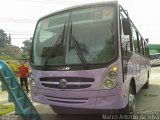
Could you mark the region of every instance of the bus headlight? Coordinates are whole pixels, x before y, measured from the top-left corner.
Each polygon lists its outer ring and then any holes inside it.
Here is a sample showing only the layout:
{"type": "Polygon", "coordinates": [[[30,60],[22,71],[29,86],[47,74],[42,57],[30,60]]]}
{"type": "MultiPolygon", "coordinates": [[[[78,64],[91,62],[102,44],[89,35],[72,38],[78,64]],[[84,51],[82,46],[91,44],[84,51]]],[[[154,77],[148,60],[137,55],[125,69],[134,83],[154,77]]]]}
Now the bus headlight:
{"type": "Polygon", "coordinates": [[[112,66],[108,72],[108,75],[107,73],[103,80],[100,86],[100,89],[112,89],[116,87],[118,83],[117,81],[118,75],[118,67],[119,66],[116,65],[112,66]]]}
{"type": "Polygon", "coordinates": [[[106,80],[105,83],[104,83],[106,88],[112,88],[113,84],[114,83],[110,80],[106,80]]]}
{"type": "Polygon", "coordinates": [[[113,80],[106,79],[105,81],[104,79],[104,82],[102,86],[102,87],[106,89],[110,89],[114,88],[117,84],[117,81],[113,80]]]}
{"type": "Polygon", "coordinates": [[[114,71],[110,71],[109,74],[108,74],[111,79],[116,79],[117,77],[117,73],[114,71]]]}

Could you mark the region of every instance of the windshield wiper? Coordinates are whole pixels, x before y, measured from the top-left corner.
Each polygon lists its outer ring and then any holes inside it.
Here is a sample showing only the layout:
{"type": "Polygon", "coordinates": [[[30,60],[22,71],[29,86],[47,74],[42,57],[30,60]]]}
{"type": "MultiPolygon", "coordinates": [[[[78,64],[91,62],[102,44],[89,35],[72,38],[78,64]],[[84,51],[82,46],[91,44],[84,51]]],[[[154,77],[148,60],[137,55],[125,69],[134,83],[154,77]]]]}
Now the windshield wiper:
{"type": "Polygon", "coordinates": [[[49,60],[54,53],[55,53],[56,49],[55,50],[56,46],[61,45],[63,44],[65,31],[66,27],[66,23],[65,21],[63,29],[62,34],[60,34],[54,45],[49,49],[51,49],[48,54],[44,62],[42,69],[44,70],[45,69],[47,65],[49,60]]]}
{"type": "MultiPolygon", "coordinates": [[[[88,69],[88,67],[87,62],[85,58],[82,50],[79,43],[76,39],[72,33],[72,22],[71,20],[70,33],[69,43],[69,47],[70,47],[71,41],[70,40],[74,41],[73,42],[74,47],[78,56],[79,57],[82,64],[84,68],[84,69],[88,69]]],[[[69,48],[69,49],[70,49],[70,48],[69,48]]]]}

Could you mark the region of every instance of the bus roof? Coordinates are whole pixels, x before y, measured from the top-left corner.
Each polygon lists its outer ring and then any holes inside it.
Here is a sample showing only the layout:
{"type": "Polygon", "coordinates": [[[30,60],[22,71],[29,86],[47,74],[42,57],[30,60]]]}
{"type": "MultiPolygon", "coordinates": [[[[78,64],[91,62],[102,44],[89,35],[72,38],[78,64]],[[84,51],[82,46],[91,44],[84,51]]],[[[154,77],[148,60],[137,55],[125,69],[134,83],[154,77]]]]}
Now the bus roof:
{"type": "Polygon", "coordinates": [[[53,12],[41,17],[38,21],[39,21],[44,18],[52,15],[56,13],[60,13],[65,11],[69,11],[69,10],[81,8],[86,7],[97,5],[110,4],[117,4],[118,6],[118,1],[116,0],[110,0],[112,1],[98,2],[90,3],[78,5],[75,5],[71,7],[66,8],[56,11],[53,12]]]}

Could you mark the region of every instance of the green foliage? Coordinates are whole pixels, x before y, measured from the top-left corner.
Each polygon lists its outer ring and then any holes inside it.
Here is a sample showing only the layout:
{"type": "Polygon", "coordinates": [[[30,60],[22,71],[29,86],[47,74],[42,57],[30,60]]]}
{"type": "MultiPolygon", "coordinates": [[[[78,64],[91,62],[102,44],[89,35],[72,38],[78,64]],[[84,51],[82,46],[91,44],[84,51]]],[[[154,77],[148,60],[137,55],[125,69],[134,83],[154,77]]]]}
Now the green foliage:
{"type": "Polygon", "coordinates": [[[0,60],[12,60],[13,58],[13,57],[6,55],[0,55],[0,60]]]}
{"type": "Polygon", "coordinates": [[[23,42],[24,46],[25,47],[21,47],[23,50],[23,52],[28,52],[29,53],[31,49],[32,38],[29,39],[31,40],[27,40],[23,42]]]}
{"type": "Polygon", "coordinates": [[[27,53],[23,53],[21,56],[21,59],[29,59],[29,55],[27,53]]]}
{"type": "Polygon", "coordinates": [[[160,44],[150,44],[149,47],[150,54],[153,54],[160,53],[160,44]]]}
{"type": "Polygon", "coordinates": [[[15,73],[19,72],[18,71],[19,62],[18,64],[18,62],[11,60],[13,61],[9,60],[11,61],[6,61],[10,69],[15,73]]]}
{"type": "Polygon", "coordinates": [[[16,73],[18,70],[18,64],[20,64],[16,61],[15,60],[13,61],[14,58],[8,55],[0,55],[0,60],[4,60],[8,65],[13,72],[16,73]]]}
{"type": "Polygon", "coordinates": [[[5,47],[6,45],[11,43],[11,36],[9,35],[8,37],[7,34],[3,31],[5,30],[0,29],[0,47],[5,47]]]}
{"type": "Polygon", "coordinates": [[[31,48],[32,38],[30,38],[30,39],[23,42],[24,45],[25,46],[20,48],[24,51],[23,52],[21,55],[21,59],[28,59],[29,57],[30,52],[31,48]]]}
{"type": "Polygon", "coordinates": [[[15,108],[14,104],[10,104],[6,105],[0,105],[0,116],[4,115],[11,112],[15,110],[15,108]]]}
{"type": "Polygon", "coordinates": [[[0,94],[2,94],[2,86],[0,82],[0,94]]]}

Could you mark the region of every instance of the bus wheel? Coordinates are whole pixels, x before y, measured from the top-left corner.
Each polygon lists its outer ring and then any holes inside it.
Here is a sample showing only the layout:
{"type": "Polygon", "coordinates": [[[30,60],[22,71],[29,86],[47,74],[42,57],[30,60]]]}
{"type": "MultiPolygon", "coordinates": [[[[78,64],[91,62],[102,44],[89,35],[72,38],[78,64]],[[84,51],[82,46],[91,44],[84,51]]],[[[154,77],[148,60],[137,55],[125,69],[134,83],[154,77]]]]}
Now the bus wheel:
{"type": "Polygon", "coordinates": [[[126,106],[125,111],[124,109],[125,114],[131,115],[135,114],[135,107],[136,103],[135,96],[133,92],[131,85],[129,89],[128,101],[128,105],[126,106]]]}
{"type": "Polygon", "coordinates": [[[143,89],[148,89],[149,87],[149,78],[148,76],[147,81],[143,86],[143,89]]]}
{"type": "Polygon", "coordinates": [[[56,109],[52,106],[50,106],[55,113],[60,116],[61,115],[65,114],[60,111],[62,110],[56,109]]]}

